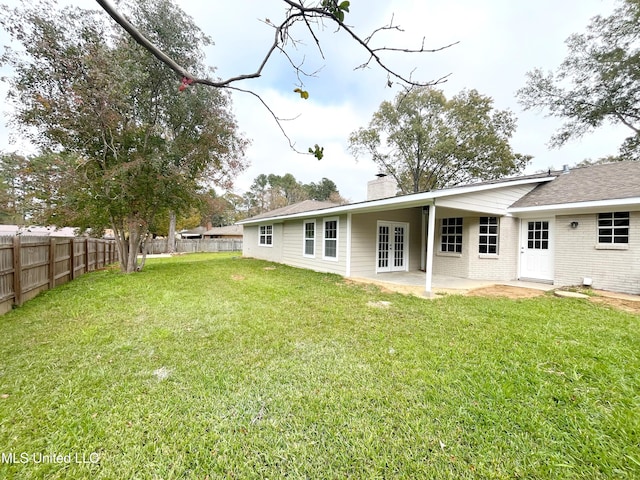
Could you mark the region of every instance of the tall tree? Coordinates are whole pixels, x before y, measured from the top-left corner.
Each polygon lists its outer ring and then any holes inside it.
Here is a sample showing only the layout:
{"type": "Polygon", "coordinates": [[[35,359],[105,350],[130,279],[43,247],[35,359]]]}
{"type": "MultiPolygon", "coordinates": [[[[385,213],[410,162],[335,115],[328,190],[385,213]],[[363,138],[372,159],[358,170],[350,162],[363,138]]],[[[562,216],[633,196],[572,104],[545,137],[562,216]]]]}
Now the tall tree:
{"type": "Polygon", "coordinates": [[[268,174],[261,174],[256,177],[248,192],[243,197],[246,211],[249,216],[258,214],[310,199],[331,201],[335,203],[345,203],[344,199],[340,196],[335,183],[326,177],[319,182],[306,184],[298,181],[292,174],[288,173],[284,175],[268,174]]]}
{"type": "Polygon", "coordinates": [[[210,224],[215,227],[231,225],[245,217],[242,211],[243,201],[241,196],[228,192],[222,195],[218,195],[214,189],[211,189],[201,196],[200,217],[200,225],[205,226],[210,224]]]}
{"type": "Polygon", "coordinates": [[[337,194],[339,194],[336,184],[331,180],[325,177],[318,183],[312,182],[304,186],[307,193],[309,199],[321,201],[327,201],[337,194]]]}
{"type": "Polygon", "coordinates": [[[259,174],[254,180],[250,188],[250,192],[247,192],[247,198],[248,208],[249,212],[257,210],[259,214],[269,209],[269,201],[268,197],[269,187],[269,177],[265,174],[259,174]]]}
{"type": "Polygon", "coordinates": [[[304,200],[308,198],[302,183],[295,178],[291,173],[287,173],[281,176],[272,174],[268,175],[271,197],[271,202],[270,209],[278,208],[284,206],[293,204],[304,200]]]}
{"type": "Polygon", "coordinates": [[[30,216],[33,208],[33,196],[29,186],[28,173],[23,170],[26,161],[24,157],[15,153],[8,153],[4,154],[0,154],[0,223],[21,225],[25,223],[30,216]]]}
{"type": "Polygon", "coordinates": [[[539,68],[527,73],[527,85],[517,92],[517,97],[525,109],[545,109],[550,116],[561,118],[566,121],[551,138],[550,145],[560,147],[570,140],[579,138],[607,123],[626,126],[630,134],[620,147],[618,159],[631,159],[640,160],[640,0],[626,0],[621,2],[619,7],[608,17],[597,16],[592,19],[585,33],[571,35],[566,41],[569,51],[568,55],[555,72],[544,73],[539,68]]]}
{"type": "Polygon", "coordinates": [[[403,193],[426,191],[481,180],[487,180],[519,172],[525,167],[530,158],[513,152],[509,140],[516,127],[515,116],[509,111],[493,109],[493,100],[473,90],[463,91],[448,101],[440,90],[429,88],[417,88],[405,93],[398,94],[393,102],[385,101],[374,115],[367,128],[360,128],[349,136],[349,149],[356,156],[370,156],[383,172],[392,175],[403,193]]]}
{"type": "MultiPolygon", "coordinates": [[[[136,257],[156,216],[163,211],[187,212],[193,205],[203,185],[215,183],[225,186],[245,166],[243,154],[246,141],[238,134],[235,121],[230,112],[230,98],[222,92],[194,85],[177,91],[175,73],[154,59],[127,35],[96,12],[77,8],[54,9],[46,2],[7,10],[1,21],[4,27],[23,47],[22,51],[11,51],[2,58],[15,69],[10,96],[16,106],[14,122],[29,129],[33,142],[38,143],[46,154],[31,162],[31,170],[43,172],[55,171],[55,175],[41,175],[45,180],[40,186],[49,218],[93,231],[112,228],[117,239],[122,271],[131,272],[141,268],[136,257]]],[[[168,0],[154,0],[141,4],[130,2],[127,10],[149,37],[173,55],[178,56],[195,71],[204,71],[201,48],[209,41],[187,16],[168,0]]]]}

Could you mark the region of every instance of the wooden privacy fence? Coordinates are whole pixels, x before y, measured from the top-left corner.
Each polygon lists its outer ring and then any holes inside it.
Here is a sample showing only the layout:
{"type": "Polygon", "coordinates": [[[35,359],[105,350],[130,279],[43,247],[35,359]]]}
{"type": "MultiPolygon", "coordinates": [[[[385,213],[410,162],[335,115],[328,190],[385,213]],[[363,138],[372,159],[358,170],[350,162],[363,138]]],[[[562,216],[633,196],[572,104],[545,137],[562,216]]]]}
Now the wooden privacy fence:
{"type": "Polygon", "coordinates": [[[39,293],[70,281],[87,272],[102,268],[117,260],[116,241],[86,238],[21,236],[0,237],[0,315],[6,313],[15,305],[19,306],[39,293]]]}
{"type": "MultiPolygon", "coordinates": [[[[242,251],[243,243],[241,239],[184,239],[175,241],[175,253],[217,252],[242,251]]],[[[154,239],[146,242],[146,246],[147,254],[158,254],[167,252],[167,239],[154,239]]]]}

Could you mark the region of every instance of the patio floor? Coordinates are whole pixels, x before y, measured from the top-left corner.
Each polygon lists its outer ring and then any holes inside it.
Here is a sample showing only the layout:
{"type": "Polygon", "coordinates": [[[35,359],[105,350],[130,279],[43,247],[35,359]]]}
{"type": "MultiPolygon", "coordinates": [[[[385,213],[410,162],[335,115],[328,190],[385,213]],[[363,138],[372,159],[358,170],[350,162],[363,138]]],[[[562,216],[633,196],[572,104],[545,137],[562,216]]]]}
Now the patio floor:
{"type": "MultiPolygon", "coordinates": [[[[552,290],[558,287],[545,283],[529,282],[516,280],[512,281],[478,280],[433,274],[432,279],[432,285],[433,293],[458,293],[463,294],[471,290],[496,285],[502,285],[546,291],[552,290]]],[[[409,271],[407,272],[399,272],[383,273],[365,277],[353,277],[349,280],[365,283],[371,283],[379,285],[393,291],[397,291],[403,293],[410,293],[421,295],[425,295],[425,273],[421,271],[409,271]]]]}

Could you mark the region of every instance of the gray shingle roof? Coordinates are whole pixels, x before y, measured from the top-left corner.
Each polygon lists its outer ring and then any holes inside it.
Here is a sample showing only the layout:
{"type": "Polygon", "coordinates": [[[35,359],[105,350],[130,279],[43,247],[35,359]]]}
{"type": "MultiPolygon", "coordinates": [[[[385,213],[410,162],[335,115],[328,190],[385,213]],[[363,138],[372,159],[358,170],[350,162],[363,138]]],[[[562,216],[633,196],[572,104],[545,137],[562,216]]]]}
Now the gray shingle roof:
{"type": "Polygon", "coordinates": [[[203,235],[207,236],[218,235],[225,235],[238,236],[243,235],[243,225],[230,225],[228,226],[218,227],[214,227],[204,232],[203,235]]]}
{"type": "Polygon", "coordinates": [[[626,161],[571,169],[569,173],[559,175],[552,181],[539,185],[529,193],[514,203],[511,207],[518,208],[608,200],[640,197],[640,161],[626,161]]]}
{"type": "Polygon", "coordinates": [[[337,206],[335,203],[312,200],[305,200],[297,203],[273,210],[251,217],[250,220],[265,218],[270,218],[283,216],[293,214],[301,213],[309,211],[325,209],[337,206]]]}

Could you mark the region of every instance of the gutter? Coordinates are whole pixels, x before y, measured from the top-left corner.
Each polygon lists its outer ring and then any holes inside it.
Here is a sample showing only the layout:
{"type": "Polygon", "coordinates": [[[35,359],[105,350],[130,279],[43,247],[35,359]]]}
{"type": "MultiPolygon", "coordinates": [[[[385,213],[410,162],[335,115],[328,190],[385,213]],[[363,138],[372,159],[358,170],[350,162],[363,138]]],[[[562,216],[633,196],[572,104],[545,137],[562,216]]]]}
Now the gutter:
{"type": "Polygon", "coordinates": [[[528,207],[511,207],[506,210],[510,213],[514,215],[532,213],[540,213],[553,211],[560,212],[569,212],[576,213],[576,210],[595,210],[608,211],[613,207],[640,206],[640,197],[633,197],[625,199],[619,199],[603,200],[578,202],[532,206],[528,207]]]}
{"type": "Polygon", "coordinates": [[[435,199],[444,197],[459,196],[466,194],[498,189],[510,186],[515,186],[546,182],[554,180],[556,176],[519,180],[499,183],[454,187],[441,190],[411,194],[338,206],[323,209],[271,217],[262,217],[258,219],[246,219],[235,223],[239,225],[263,224],[269,222],[279,222],[290,219],[311,218],[309,217],[336,215],[347,213],[363,213],[386,210],[393,208],[408,208],[435,204],[435,199]]]}

